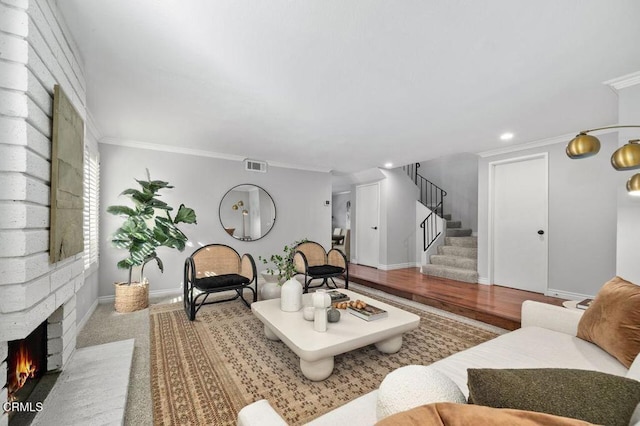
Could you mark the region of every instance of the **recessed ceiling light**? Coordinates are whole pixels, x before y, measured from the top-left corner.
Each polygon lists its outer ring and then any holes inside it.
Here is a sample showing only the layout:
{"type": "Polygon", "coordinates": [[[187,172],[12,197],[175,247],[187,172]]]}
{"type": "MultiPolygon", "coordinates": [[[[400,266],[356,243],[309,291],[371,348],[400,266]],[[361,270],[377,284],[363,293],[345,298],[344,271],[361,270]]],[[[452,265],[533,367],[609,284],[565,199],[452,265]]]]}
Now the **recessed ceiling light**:
{"type": "Polygon", "coordinates": [[[384,164],[384,167],[387,168],[391,168],[393,165],[393,163],[389,162],[388,162],[384,164]]]}
{"type": "Polygon", "coordinates": [[[500,138],[502,141],[506,141],[511,140],[514,136],[514,134],[509,132],[508,132],[501,134],[500,138]]]}

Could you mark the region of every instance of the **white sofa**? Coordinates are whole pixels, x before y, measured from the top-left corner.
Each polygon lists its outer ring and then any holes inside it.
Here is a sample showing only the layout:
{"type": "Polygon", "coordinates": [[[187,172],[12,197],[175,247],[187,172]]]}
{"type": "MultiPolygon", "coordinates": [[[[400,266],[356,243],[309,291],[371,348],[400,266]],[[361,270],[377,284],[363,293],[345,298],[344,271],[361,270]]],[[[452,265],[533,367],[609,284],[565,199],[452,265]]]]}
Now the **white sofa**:
{"type": "MultiPolygon", "coordinates": [[[[525,301],[522,306],[522,327],[481,344],[438,361],[429,366],[448,376],[460,389],[464,395],[468,397],[467,378],[467,368],[565,368],[593,370],[640,380],[640,355],[636,359],[629,370],[615,358],[593,344],[576,337],[578,323],[584,311],[582,311],[531,301],[525,301]]],[[[375,390],[313,420],[309,425],[313,426],[342,424],[347,418],[350,426],[373,425],[377,420],[376,412],[379,391],[375,390]]],[[[276,412],[266,400],[259,400],[245,407],[238,413],[238,426],[260,425],[265,426],[281,426],[287,424],[276,412]]]]}

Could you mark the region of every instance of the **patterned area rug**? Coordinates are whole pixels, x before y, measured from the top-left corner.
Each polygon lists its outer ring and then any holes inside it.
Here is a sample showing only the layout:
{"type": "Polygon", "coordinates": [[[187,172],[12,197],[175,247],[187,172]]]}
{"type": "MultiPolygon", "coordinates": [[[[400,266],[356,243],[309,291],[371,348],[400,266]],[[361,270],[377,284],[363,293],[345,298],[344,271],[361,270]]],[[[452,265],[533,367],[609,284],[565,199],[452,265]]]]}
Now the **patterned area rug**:
{"type": "Polygon", "coordinates": [[[180,303],[155,305],[150,307],[151,369],[154,423],[160,425],[235,425],[238,411],[246,405],[260,399],[266,399],[290,425],[303,424],[353,399],[377,388],[387,373],[399,367],[411,364],[427,365],[442,358],[490,339],[498,335],[492,331],[428,311],[416,308],[414,304],[402,304],[369,292],[356,290],[360,293],[413,312],[421,317],[420,327],[404,335],[402,350],[395,354],[381,354],[373,345],[335,357],[334,372],[326,381],[312,382],[303,376],[299,368],[299,358],[281,342],[270,341],[264,336],[263,325],[241,301],[235,301],[206,306],[201,309],[194,322],[189,322],[180,303]]]}

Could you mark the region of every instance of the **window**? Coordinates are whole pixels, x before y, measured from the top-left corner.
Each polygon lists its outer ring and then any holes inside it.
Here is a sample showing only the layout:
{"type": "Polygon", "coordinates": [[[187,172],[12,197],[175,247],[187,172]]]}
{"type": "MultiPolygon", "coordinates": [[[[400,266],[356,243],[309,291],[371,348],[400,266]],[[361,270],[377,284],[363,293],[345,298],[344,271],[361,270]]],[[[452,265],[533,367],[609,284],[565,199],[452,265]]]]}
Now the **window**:
{"type": "Polygon", "coordinates": [[[98,223],[99,217],[99,163],[98,154],[90,152],[85,143],[84,156],[84,210],[83,214],[84,250],[84,267],[85,271],[91,268],[97,268],[98,264],[99,248],[99,227],[98,223]]]}

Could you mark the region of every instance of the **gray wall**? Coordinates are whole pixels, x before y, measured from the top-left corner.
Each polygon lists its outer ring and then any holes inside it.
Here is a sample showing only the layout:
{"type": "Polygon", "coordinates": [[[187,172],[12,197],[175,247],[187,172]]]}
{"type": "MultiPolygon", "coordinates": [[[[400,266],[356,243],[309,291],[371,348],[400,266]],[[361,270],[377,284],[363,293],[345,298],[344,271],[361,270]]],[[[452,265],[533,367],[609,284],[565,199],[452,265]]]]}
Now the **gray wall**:
{"type": "Polygon", "coordinates": [[[599,137],[602,143],[601,154],[584,160],[570,160],[565,153],[566,143],[562,143],[484,158],[479,160],[478,239],[478,270],[481,281],[488,279],[488,209],[489,197],[488,180],[489,162],[548,151],[549,165],[549,227],[548,231],[549,253],[548,289],[550,294],[591,296],[596,294],[602,285],[615,274],[616,254],[616,201],[619,176],[609,163],[609,154],[615,150],[617,139],[614,134],[599,137]]]}
{"type": "Polygon", "coordinates": [[[420,163],[419,173],[426,178],[446,191],[447,195],[444,200],[445,212],[452,214],[452,220],[461,220],[463,228],[469,228],[476,232],[478,228],[478,162],[479,158],[476,154],[466,153],[460,153],[420,163]]]}
{"type": "Polygon", "coordinates": [[[351,258],[357,260],[356,246],[357,228],[356,212],[358,208],[356,200],[357,186],[378,182],[380,186],[379,258],[378,263],[380,269],[390,269],[414,266],[416,255],[415,247],[416,243],[415,212],[415,205],[418,192],[417,188],[400,167],[392,170],[381,169],[369,170],[357,175],[350,175],[352,183],[350,193],[346,195],[351,202],[351,246],[350,250],[351,258]]]}
{"type": "Polygon", "coordinates": [[[105,212],[108,205],[129,203],[127,197],[117,197],[125,189],[137,185],[134,179],[145,178],[145,168],[149,168],[152,179],[166,180],[176,188],[163,192],[163,200],[173,206],[184,203],[196,211],[198,224],[180,227],[189,238],[189,245],[183,253],[165,248],[159,248],[158,255],[164,261],[165,271],[162,275],[152,261],[144,270],[150,282],[150,292],[181,289],[184,259],[198,247],[211,243],[221,243],[229,245],[241,253],[249,253],[254,256],[259,271],[264,268],[258,262],[258,255],[269,256],[274,253],[281,253],[284,245],[301,238],[310,238],[330,248],[331,222],[331,208],[324,203],[331,198],[330,174],[269,166],[268,173],[246,172],[242,162],[101,144],[101,222],[100,296],[114,295],[113,283],[127,279],[127,272],[116,268],[117,261],[125,257],[126,253],[111,246],[110,238],[123,220],[105,212]],[[267,236],[257,241],[245,242],[234,239],[225,232],[218,218],[219,203],[224,195],[232,186],[249,183],[263,187],[272,196],[276,207],[276,219],[274,227],[267,236]]]}
{"type": "Polygon", "coordinates": [[[90,274],[85,276],[85,284],[76,294],[76,317],[78,325],[84,325],[89,318],[98,302],[99,293],[99,271],[95,270],[90,274]]]}
{"type": "Polygon", "coordinates": [[[392,170],[381,170],[386,177],[381,184],[381,240],[380,261],[381,267],[385,269],[390,268],[409,267],[415,265],[416,226],[416,210],[415,205],[418,194],[417,188],[400,167],[392,170]]]}
{"type": "MultiPolygon", "coordinates": [[[[619,172],[616,189],[618,195],[617,238],[617,255],[616,273],[622,277],[640,286],[640,197],[635,197],[628,195],[625,186],[628,179],[640,170],[619,172]]],[[[619,122],[623,124],[640,124],[640,84],[619,90],[619,122]]],[[[640,129],[620,129],[619,146],[624,145],[628,140],[640,138],[640,129]]]]}

